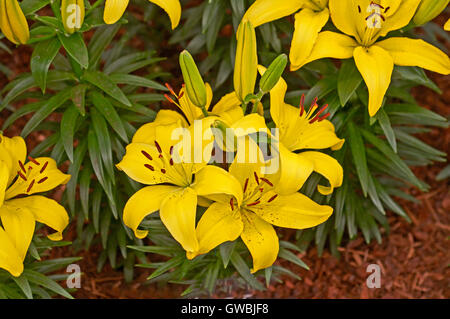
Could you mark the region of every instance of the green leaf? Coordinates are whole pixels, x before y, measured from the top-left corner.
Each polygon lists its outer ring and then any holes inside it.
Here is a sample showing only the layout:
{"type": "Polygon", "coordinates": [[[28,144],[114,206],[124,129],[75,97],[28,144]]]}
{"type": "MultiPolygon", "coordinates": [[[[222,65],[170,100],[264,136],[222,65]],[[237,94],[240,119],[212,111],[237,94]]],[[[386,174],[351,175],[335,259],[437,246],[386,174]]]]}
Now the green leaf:
{"type": "Polygon", "coordinates": [[[21,135],[24,139],[45,119],[54,112],[67,101],[70,97],[70,87],[60,92],[53,96],[49,99],[47,101],[33,116],[27,123],[23,129],[21,135]]]}
{"type": "Polygon", "coordinates": [[[88,85],[86,84],[80,84],[73,87],[71,93],[71,97],[72,101],[77,108],[80,114],[84,117],[86,113],[85,108],[85,100],[86,90],[88,89],[88,85]]]}
{"type": "Polygon", "coordinates": [[[119,115],[109,100],[99,93],[94,91],[92,94],[92,100],[95,107],[103,116],[107,120],[111,127],[119,136],[125,143],[129,143],[128,137],[124,126],[121,120],[119,115]]]}
{"type": "Polygon", "coordinates": [[[392,128],[389,118],[383,108],[382,108],[377,112],[376,116],[383,131],[388,141],[395,153],[397,153],[397,145],[395,133],[393,129],[392,128]]]}
{"type": "Polygon", "coordinates": [[[399,74],[402,79],[406,79],[411,81],[417,84],[423,85],[431,89],[437,93],[442,95],[442,92],[436,84],[428,78],[423,69],[422,69],[418,67],[400,66],[396,66],[395,68],[395,72],[399,74]]]}
{"type": "Polygon", "coordinates": [[[147,79],[147,78],[134,75],[126,74],[119,74],[115,73],[108,76],[111,81],[116,84],[126,84],[139,87],[145,87],[154,89],[158,90],[167,91],[168,89],[164,86],[152,80],[147,79]]]}
{"type": "Polygon", "coordinates": [[[237,251],[234,251],[232,255],[230,260],[232,264],[236,269],[237,271],[252,288],[259,290],[264,290],[264,286],[251,274],[250,269],[243,259],[242,258],[237,251]]]}
{"type": "Polygon", "coordinates": [[[90,187],[92,171],[90,167],[86,167],[81,171],[80,182],[79,180],[80,196],[80,200],[82,209],[84,213],[85,219],[86,220],[88,220],[89,216],[89,201],[90,187]]]}
{"type": "Polygon", "coordinates": [[[100,60],[101,56],[111,42],[114,37],[120,28],[121,24],[117,23],[112,25],[103,26],[97,29],[90,42],[88,48],[88,53],[90,60],[90,69],[93,70],[98,67],[98,64],[100,60]]]}
{"type": "Polygon", "coordinates": [[[356,127],[352,122],[348,122],[348,131],[347,138],[349,142],[358,177],[365,197],[367,197],[367,193],[369,181],[367,162],[366,158],[365,147],[360,131],[361,129],[356,127]]]}
{"type": "Polygon", "coordinates": [[[59,39],[69,56],[73,58],[81,67],[87,69],[89,65],[89,57],[87,48],[81,34],[77,32],[69,36],[64,35],[66,34],[57,33],[59,39]]]}
{"type": "Polygon", "coordinates": [[[38,84],[41,89],[44,94],[46,89],[47,76],[50,65],[56,56],[60,49],[61,45],[60,41],[56,38],[51,39],[38,43],[34,49],[31,59],[30,64],[31,71],[36,83],[38,84]]]}
{"type": "Polygon", "coordinates": [[[348,59],[343,61],[342,65],[339,71],[337,85],[338,93],[340,102],[342,106],[345,106],[352,95],[353,95],[360,85],[363,79],[358,70],[353,59],[348,59]]]}
{"type": "Polygon", "coordinates": [[[131,106],[132,105],[122,91],[109,77],[102,73],[97,71],[86,71],[84,74],[83,79],[88,82],[94,85],[107,94],[118,101],[127,106],[131,106]]]}
{"type": "Polygon", "coordinates": [[[236,245],[236,241],[232,241],[234,242],[228,242],[224,243],[219,247],[220,253],[222,260],[224,268],[227,268],[232,254],[234,251],[236,245]]]}
{"type": "Polygon", "coordinates": [[[46,288],[62,296],[70,299],[74,299],[73,298],[70,294],[54,281],[50,279],[44,275],[37,272],[29,269],[25,269],[23,273],[24,275],[29,281],[38,285],[46,288]]]}
{"type": "Polygon", "coordinates": [[[20,2],[20,6],[25,16],[30,15],[41,9],[46,6],[50,3],[50,0],[24,0],[20,2]]]}
{"type": "Polygon", "coordinates": [[[93,128],[98,142],[99,150],[101,157],[103,161],[103,165],[107,173],[110,177],[113,184],[115,180],[114,165],[112,153],[112,148],[110,136],[108,128],[105,119],[95,108],[91,108],[90,112],[92,121],[93,128]]]}
{"type": "Polygon", "coordinates": [[[74,148],[73,146],[74,140],[75,128],[79,114],[78,110],[75,106],[71,106],[66,109],[61,120],[61,139],[65,150],[69,159],[73,164],[73,152],[74,148]]]}
{"type": "Polygon", "coordinates": [[[307,270],[310,270],[306,263],[305,263],[296,255],[290,251],[286,249],[281,249],[279,253],[278,257],[289,261],[307,270]]]}
{"type": "Polygon", "coordinates": [[[20,277],[16,277],[12,276],[11,277],[14,281],[19,287],[28,299],[33,299],[33,296],[30,285],[26,277],[22,274],[20,277]]]}

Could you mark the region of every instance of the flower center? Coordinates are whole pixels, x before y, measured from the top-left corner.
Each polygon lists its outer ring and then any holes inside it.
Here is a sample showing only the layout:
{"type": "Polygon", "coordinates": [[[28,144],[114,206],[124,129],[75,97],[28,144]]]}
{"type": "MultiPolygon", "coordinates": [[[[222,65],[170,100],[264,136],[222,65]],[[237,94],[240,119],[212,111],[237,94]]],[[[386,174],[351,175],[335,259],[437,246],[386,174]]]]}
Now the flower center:
{"type": "Polygon", "coordinates": [[[365,28],[364,33],[361,38],[362,43],[361,44],[366,47],[372,45],[375,41],[384,21],[386,20],[386,15],[390,8],[391,7],[386,7],[386,8],[379,4],[372,1],[369,5],[364,12],[360,5],[358,5],[358,11],[360,15],[365,15],[365,21],[366,25],[365,28]]]}

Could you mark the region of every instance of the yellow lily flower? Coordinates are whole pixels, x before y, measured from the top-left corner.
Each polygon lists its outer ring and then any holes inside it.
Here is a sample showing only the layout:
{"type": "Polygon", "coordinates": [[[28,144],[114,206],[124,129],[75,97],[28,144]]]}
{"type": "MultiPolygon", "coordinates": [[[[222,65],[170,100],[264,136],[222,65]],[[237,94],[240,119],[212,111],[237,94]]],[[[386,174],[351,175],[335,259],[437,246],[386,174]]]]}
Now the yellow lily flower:
{"type": "MultiPolygon", "coordinates": [[[[194,120],[199,120],[204,118],[204,115],[199,107],[197,107],[190,99],[183,86],[178,95],[168,84],[166,84],[173,96],[177,97],[177,102],[166,94],[166,98],[172,103],[178,107],[182,114],[176,111],[164,109],[159,111],[154,121],[146,124],[137,130],[133,138],[133,142],[144,142],[150,139],[154,134],[154,129],[160,125],[166,125],[180,122],[183,127],[188,127],[194,124],[194,120]]],[[[218,103],[211,108],[210,115],[218,117],[228,125],[231,125],[244,117],[244,114],[241,106],[241,102],[235,92],[231,92],[220,99],[218,103]]],[[[211,86],[206,82],[207,100],[206,109],[209,110],[213,96],[211,86]]]]}
{"type": "Polygon", "coordinates": [[[24,14],[17,0],[0,0],[0,28],[3,33],[9,40],[15,44],[24,44],[28,42],[30,36],[28,24],[24,14]]]}
{"type": "Polygon", "coordinates": [[[411,20],[421,0],[384,0],[380,1],[358,0],[329,0],[329,7],[332,20],[336,27],[346,35],[325,30],[320,33],[310,55],[300,67],[312,61],[323,58],[334,58],[343,59],[354,58],[356,65],[362,76],[369,90],[369,116],[374,116],[382,105],[384,96],[389,86],[394,65],[407,66],[416,66],[446,75],[450,74],[450,59],[445,53],[420,39],[412,39],[404,37],[394,37],[379,41],[378,39],[385,36],[390,32],[406,26],[411,20]]]}
{"type": "MultiPolygon", "coordinates": [[[[121,18],[125,11],[128,5],[129,0],[106,0],[104,14],[104,19],[105,23],[109,24],[113,24],[117,22],[121,18]]],[[[181,16],[181,5],[179,0],[148,0],[157,5],[163,9],[168,14],[171,21],[172,29],[174,29],[178,26],[181,16]]]]}
{"type": "Polygon", "coordinates": [[[316,203],[301,193],[295,193],[288,195],[281,195],[275,191],[274,185],[264,173],[264,162],[258,161],[254,163],[250,162],[251,155],[250,150],[257,148],[255,142],[248,137],[242,137],[236,158],[230,167],[230,173],[239,185],[239,200],[231,196],[215,197],[216,202],[209,207],[200,220],[196,229],[200,247],[195,252],[187,254],[188,258],[192,259],[199,255],[207,253],[222,243],[228,241],[233,241],[240,237],[248,248],[253,258],[253,266],[252,273],[271,266],[276,260],[279,250],[279,241],[273,226],[297,229],[303,229],[313,227],[324,222],[331,216],[333,209],[329,206],[323,206],[316,203]],[[246,161],[238,161],[239,157],[246,161]]]}
{"type": "Polygon", "coordinates": [[[248,10],[244,16],[243,20],[248,19],[254,27],[273,21],[292,14],[298,11],[295,15],[295,29],[291,45],[290,56],[291,65],[290,69],[293,71],[297,70],[309,56],[317,39],[318,35],[329,19],[330,15],[328,7],[328,0],[301,0],[289,1],[267,0],[257,0],[248,10]]]}
{"type": "Polygon", "coordinates": [[[70,175],[63,174],[57,167],[56,162],[50,158],[29,158],[29,163],[25,162],[27,152],[25,142],[21,137],[7,138],[0,134],[0,217],[3,227],[0,227],[0,267],[6,270],[16,277],[20,276],[23,271],[23,262],[34,233],[35,222],[43,223],[57,231],[47,237],[52,240],[61,240],[63,231],[68,224],[69,218],[65,209],[55,201],[42,196],[32,194],[45,192],[69,181],[70,175]]]}
{"type": "MultiPolygon", "coordinates": [[[[193,147],[191,153],[195,155],[199,151],[204,155],[203,160],[196,163],[190,158],[181,157],[181,161],[175,160],[181,140],[171,139],[176,130],[183,127],[180,120],[177,124],[162,125],[161,124],[153,128],[144,141],[138,139],[127,146],[126,154],[117,167],[125,172],[132,179],[148,186],[142,189],[130,198],[124,209],[123,218],[124,223],[133,230],[137,238],[145,238],[149,232],[138,229],[141,221],[148,215],[160,210],[160,218],[171,234],[182,246],[188,252],[197,251],[199,247],[195,231],[196,213],[198,197],[214,194],[227,194],[235,196],[240,204],[242,197],[239,192],[240,186],[227,171],[215,166],[206,166],[210,158],[213,145],[213,136],[209,133],[210,139],[203,140],[203,145],[195,146],[196,141],[192,142],[193,147]]],[[[194,137],[194,132],[204,137],[217,117],[209,117],[201,121],[203,131],[198,132],[195,125],[189,127],[190,137],[194,137]]]]}
{"type": "Polygon", "coordinates": [[[450,31],[450,19],[448,20],[447,21],[444,26],[444,30],[446,31],[450,31]]]}
{"type": "MultiPolygon", "coordinates": [[[[330,183],[329,187],[318,185],[318,191],[325,196],[331,194],[335,188],[341,186],[343,178],[343,170],[340,164],[332,157],[322,153],[310,150],[331,148],[333,150],[339,150],[346,140],[336,137],[334,125],[326,119],[329,113],[323,114],[327,106],[322,107],[317,113],[319,107],[315,100],[309,110],[305,112],[303,97],[299,109],[284,102],[287,85],[282,77],[270,92],[270,110],[271,116],[279,131],[279,143],[280,169],[275,179],[280,180],[277,186],[277,192],[284,194],[289,194],[300,189],[313,171],[323,175],[330,183]],[[308,150],[296,154],[295,151],[308,150]]],[[[262,75],[267,70],[259,65],[259,70],[262,75]]]]}

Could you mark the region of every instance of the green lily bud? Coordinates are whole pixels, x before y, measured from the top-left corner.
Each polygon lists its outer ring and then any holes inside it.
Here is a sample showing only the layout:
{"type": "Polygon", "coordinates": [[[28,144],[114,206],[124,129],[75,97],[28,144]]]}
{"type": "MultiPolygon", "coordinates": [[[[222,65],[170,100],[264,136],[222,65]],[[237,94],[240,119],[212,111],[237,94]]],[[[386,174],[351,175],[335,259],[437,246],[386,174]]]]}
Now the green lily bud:
{"type": "Polygon", "coordinates": [[[239,27],[237,35],[237,46],[234,73],[234,85],[235,91],[240,100],[244,101],[248,94],[253,94],[257,76],[257,67],[258,63],[257,50],[257,46],[255,30],[249,20],[244,20],[239,27]]]}
{"type": "Polygon", "coordinates": [[[446,8],[450,1],[448,0],[422,0],[417,10],[413,19],[414,25],[423,25],[433,19],[437,16],[446,8]]]}
{"type": "Polygon", "coordinates": [[[188,96],[192,103],[198,107],[203,108],[207,105],[207,97],[206,86],[191,54],[185,49],[179,56],[179,61],[188,96]]]}
{"type": "Polygon", "coordinates": [[[61,12],[62,20],[64,27],[65,31],[70,34],[74,33],[80,29],[84,21],[85,11],[84,0],[62,0],[61,5],[61,12]]]}
{"type": "Polygon", "coordinates": [[[287,65],[288,59],[286,54],[281,54],[272,62],[262,77],[260,81],[260,87],[261,91],[265,94],[269,92],[278,82],[287,65]]]}

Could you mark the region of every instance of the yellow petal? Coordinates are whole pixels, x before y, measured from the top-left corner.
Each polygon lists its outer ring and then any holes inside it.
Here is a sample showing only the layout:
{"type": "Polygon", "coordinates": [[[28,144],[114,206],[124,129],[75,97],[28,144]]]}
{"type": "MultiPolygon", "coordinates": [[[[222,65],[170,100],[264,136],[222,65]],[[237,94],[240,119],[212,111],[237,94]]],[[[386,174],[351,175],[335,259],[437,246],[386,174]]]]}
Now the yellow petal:
{"type": "Polygon", "coordinates": [[[241,183],[241,188],[246,190],[248,194],[258,187],[258,182],[255,177],[255,175],[259,176],[263,176],[266,170],[266,163],[264,160],[263,154],[255,141],[247,136],[243,136],[238,139],[237,153],[235,158],[228,171],[241,183]]]}
{"type": "Polygon", "coordinates": [[[260,114],[252,113],[240,119],[233,124],[232,127],[234,134],[238,137],[240,137],[254,133],[260,132],[264,132],[269,133],[269,131],[265,123],[265,119],[260,114]]]}
{"type": "Polygon", "coordinates": [[[243,199],[242,187],[238,180],[234,176],[228,172],[221,168],[216,166],[208,165],[195,174],[195,182],[190,186],[201,196],[224,194],[231,195],[235,197],[240,205],[243,199]]]}
{"type": "Polygon", "coordinates": [[[334,25],[341,31],[346,34],[355,37],[359,41],[361,41],[361,36],[362,36],[367,25],[365,19],[368,14],[366,11],[371,1],[345,0],[329,0],[329,6],[330,14],[334,25]]]}
{"type": "Polygon", "coordinates": [[[4,200],[7,186],[8,186],[9,175],[9,171],[8,167],[4,161],[0,160],[0,208],[3,204],[4,200]]]}
{"type": "Polygon", "coordinates": [[[125,11],[128,5],[129,1],[130,0],[106,0],[105,4],[104,17],[104,22],[107,24],[113,24],[115,23],[121,18],[125,11]]]}
{"type": "Polygon", "coordinates": [[[448,20],[447,21],[444,26],[444,30],[446,31],[450,31],[450,19],[448,20]]]}
{"type": "Polygon", "coordinates": [[[144,143],[153,144],[156,138],[156,127],[163,125],[170,125],[178,123],[181,127],[187,127],[189,126],[184,117],[179,113],[175,111],[171,110],[164,110],[159,111],[154,121],[149,123],[145,124],[137,130],[133,138],[132,143],[144,143]]]}
{"type": "Polygon", "coordinates": [[[275,197],[276,198],[269,202],[266,200],[272,198],[276,194],[273,192],[267,192],[261,200],[261,204],[251,207],[251,210],[261,218],[271,224],[280,227],[296,229],[303,229],[316,226],[326,221],[331,215],[333,211],[332,207],[318,204],[306,196],[300,193],[294,193],[290,195],[280,196],[275,197]]]}
{"type": "Polygon", "coordinates": [[[358,46],[357,42],[350,37],[342,34],[329,31],[325,31],[320,33],[319,34],[315,44],[311,53],[307,59],[303,63],[298,65],[298,69],[299,68],[308,63],[319,59],[326,58],[346,59],[352,57],[354,48],[358,46]]]}
{"type": "Polygon", "coordinates": [[[222,120],[229,126],[233,125],[237,121],[243,117],[244,117],[244,113],[241,106],[241,102],[237,96],[235,92],[230,92],[232,93],[227,94],[221,98],[217,104],[211,109],[211,114],[218,116],[222,120]]]}
{"type": "Polygon", "coordinates": [[[279,145],[280,153],[280,168],[274,179],[279,182],[275,183],[275,190],[281,194],[291,194],[298,191],[302,187],[313,171],[315,165],[310,160],[301,154],[297,154],[288,150],[281,144],[279,145]]]}
{"type": "Polygon", "coordinates": [[[243,224],[241,219],[239,210],[236,207],[233,213],[230,204],[213,203],[206,211],[201,218],[197,226],[196,231],[199,242],[199,250],[193,253],[188,253],[188,258],[192,259],[199,255],[207,253],[224,242],[236,240],[241,234],[243,230],[243,224]]]}
{"type": "Polygon", "coordinates": [[[8,205],[8,202],[0,207],[0,215],[4,230],[9,237],[22,261],[24,260],[29,246],[34,235],[35,221],[33,215],[27,207],[19,207],[8,205]]]}
{"type": "Polygon", "coordinates": [[[55,161],[51,158],[41,157],[43,158],[30,159],[30,161],[24,165],[25,171],[21,168],[21,177],[18,177],[16,181],[7,191],[5,199],[9,199],[23,194],[26,195],[31,195],[37,193],[42,193],[53,189],[60,185],[64,185],[70,180],[71,176],[63,173],[59,170],[55,161]]]}
{"type": "Polygon", "coordinates": [[[0,2],[0,26],[2,31],[7,38],[12,42],[16,44],[24,44],[28,42],[30,36],[29,33],[29,29],[27,21],[17,0],[4,0],[0,2]]]}
{"type": "Polygon", "coordinates": [[[422,0],[383,0],[381,4],[385,8],[390,7],[387,13],[384,14],[385,20],[381,25],[381,31],[380,29],[376,37],[380,36],[383,37],[391,31],[397,30],[402,28],[406,26],[412,19],[421,1],[422,0]]]}
{"type": "Polygon", "coordinates": [[[242,219],[244,227],[241,237],[251,254],[253,259],[253,267],[251,272],[254,273],[261,269],[269,267],[274,263],[278,255],[279,249],[279,241],[276,233],[272,225],[262,219],[252,212],[242,211],[242,219]]]}
{"type": "Polygon", "coordinates": [[[248,19],[252,24],[256,29],[256,27],[265,23],[273,21],[292,14],[299,10],[303,5],[307,1],[301,0],[278,1],[276,0],[256,0],[253,4],[247,11],[244,16],[243,20],[248,19]]]}
{"type": "Polygon", "coordinates": [[[375,45],[374,45],[369,48],[357,47],[354,51],[354,57],[356,65],[362,76],[369,90],[369,115],[374,116],[382,105],[383,99],[386,92],[389,87],[394,64],[391,55],[385,50],[375,45]]]}
{"type": "Polygon", "coordinates": [[[12,207],[19,208],[26,208],[32,213],[36,221],[46,225],[56,231],[56,233],[50,234],[48,238],[55,241],[58,241],[63,239],[62,233],[69,223],[69,217],[67,212],[63,206],[62,206],[54,200],[41,196],[36,195],[27,197],[9,200],[7,204],[12,207]]]}
{"type": "Polygon", "coordinates": [[[159,210],[164,199],[172,192],[179,190],[181,189],[177,187],[168,185],[157,185],[153,186],[150,186],[143,188],[137,192],[129,199],[124,208],[123,219],[125,225],[133,230],[136,237],[140,239],[144,238],[148,235],[148,231],[139,230],[138,228],[144,218],[149,215],[159,210]]]}
{"type": "Polygon", "coordinates": [[[2,227],[0,227],[0,267],[10,272],[13,276],[18,277],[22,274],[23,270],[23,261],[14,245],[9,237],[2,227]]]}
{"type": "Polygon", "coordinates": [[[148,185],[153,185],[167,183],[175,185],[182,186],[190,183],[191,176],[186,176],[179,164],[170,165],[170,151],[164,152],[161,145],[157,142],[158,144],[131,143],[126,148],[126,153],[121,162],[117,166],[118,169],[123,171],[132,179],[140,183],[148,185]],[[161,150],[161,153],[158,148],[158,146],[161,150]]]}
{"type": "Polygon", "coordinates": [[[394,64],[404,66],[416,66],[439,73],[447,75],[450,73],[450,59],[447,54],[435,47],[420,39],[412,39],[404,37],[393,37],[376,43],[376,45],[389,52],[393,59],[394,64]]]}
{"type": "Polygon", "coordinates": [[[329,17],[329,11],[325,8],[324,10],[317,12],[310,9],[304,9],[295,15],[295,30],[293,36],[290,53],[291,69],[292,71],[297,70],[299,65],[303,65],[305,60],[308,58],[313,48],[319,33],[328,21],[329,17]]]}
{"type": "Polygon", "coordinates": [[[160,212],[160,216],[162,221],[176,241],[177,240],[187,252],[194,252],[199,250],[195,227],[196,221],[197,197],[196,192],[191,188],[188,187],[168,194],[162,202],[160,212]]]}
{"type": "Polygon", "coordinates": [[[318,185],[318,190],[321,194],[325,195],[329,195],[333,192],[334,188],[342,186],[343,176],[343,169],[337,160],[328,155],[318,152],[310,151],[301,153],[303,157],[304,157],[311,161],[314,165],[314,171],[320,174],[325,177],[329,181],[330,185],[329,187],[318,185]]]}
{"type": "Polygon", "coordinates": [[[148,0],[151,2],[157,5],[167,12],[171,21],[172,29],[175,29],[178,25],[180,21],[181,15],[181,5],[179,0],[148,0]]]}
{"type": "Polygon", "coordinates": [[[26,144],[22,137],[17,137],[9,138],[4,136],[0,133],[0,161],[2,159],[9,168],[9,174],[8,185],[10,185],[13,179],[17,176],[17,172],[20,170],[20,166],[19,161],[25,163],[26,156],[27,152],[26,144]]]}

